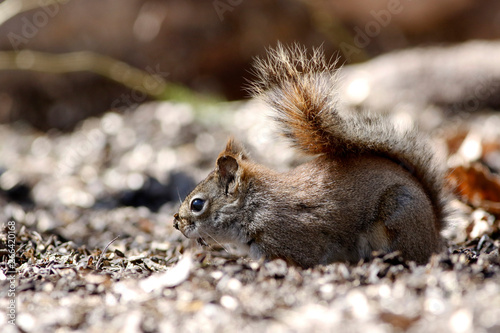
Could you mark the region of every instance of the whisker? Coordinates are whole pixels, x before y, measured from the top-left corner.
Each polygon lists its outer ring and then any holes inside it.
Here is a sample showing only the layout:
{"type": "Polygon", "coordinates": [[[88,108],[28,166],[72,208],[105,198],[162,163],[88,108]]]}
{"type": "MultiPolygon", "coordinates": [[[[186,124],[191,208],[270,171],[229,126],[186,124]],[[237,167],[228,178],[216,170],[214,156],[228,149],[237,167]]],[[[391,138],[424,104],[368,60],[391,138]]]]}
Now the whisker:
{"type": "Polygon", "coordinates": [[[208,244],[204,238],[200,236],[197,240],[197,244],[201,246],[207,246],[208,244]]]}
{"type": "Polygon", "coordinates": [[[208,233],[200,230],[202,232],[213,240],[220,246],[228,253],[230,252],[219,242],[208,233]]]}
{"type": "Polygon", "coordinates": [[[176,188],[179,199],[180,204],[182,204],[182,200],[180,194],[179,188],[177,186],[176,188]]]}

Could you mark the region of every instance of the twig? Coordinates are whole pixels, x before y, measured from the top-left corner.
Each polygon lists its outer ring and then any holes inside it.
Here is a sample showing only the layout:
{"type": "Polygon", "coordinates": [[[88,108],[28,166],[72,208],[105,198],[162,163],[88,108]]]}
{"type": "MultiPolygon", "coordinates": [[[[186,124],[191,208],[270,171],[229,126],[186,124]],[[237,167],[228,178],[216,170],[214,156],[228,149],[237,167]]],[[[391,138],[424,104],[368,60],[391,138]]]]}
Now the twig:
{"type": "Polygon", "coordinates": [[[102,252],[98,261],[96,264],[96,270],[100,269],[100,266],[104,257],[105,254],[109,246],[119,238],[122,236],[119,236],[121,235],[117,236],[112,240],[108,243],[102,252]]]}
{"type": "Polygon", "coordinates": [[[83,51],[60,54],[52,54],[28,50],[24,50],[19,52],[13,51],[4,51],[0,52],[0,70],[27,70],[54,73],[63,73],[85,71],[96,73],[126,86],[154,97],[159,97],[167,90],[167,84],[161,76],[149,73],[133,67],[121,61],[89,51],[83,51]]]}

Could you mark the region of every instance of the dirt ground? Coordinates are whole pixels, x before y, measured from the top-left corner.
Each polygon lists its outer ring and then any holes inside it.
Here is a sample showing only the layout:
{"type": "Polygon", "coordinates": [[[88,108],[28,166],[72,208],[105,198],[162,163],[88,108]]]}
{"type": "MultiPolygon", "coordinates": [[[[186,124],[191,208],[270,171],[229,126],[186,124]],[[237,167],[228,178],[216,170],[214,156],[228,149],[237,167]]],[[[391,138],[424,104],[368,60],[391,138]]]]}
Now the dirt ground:
{"type": "Polygon", "coordinates": [[[500,239],[498,213],[494,196],[499,194],[500,117],[497,111],[485,109],[450,120],[445,118],[428,133],[448,148],[447,161],[455,172],[452,177],[462,194],[452,203],[461,213],[446,232],[448,247],[424,265],[405,263],[395,254],[379,254],[372,261],[355,264],[338,263],[305,270],[289,266],[281,259],[268,262],[251,260],[228,249],[208,249],[186,239],[172,227],[172,218],[182,198],[207,174],[230,132],[245,142],[256,159],[282,168],[299,163],[292,151],[275,141],[268,121],[261,118],[261,104],[251,101],[198,106],[168,102],[143,104],[136,110],[120,114],[109,112],[98,118],[88,118],[72,133],[39,132],[22,123],[1,125],[0,217],[4,227],[0,236],[0,326],[3,332],[282,332],[500,332],[500,239]]]}

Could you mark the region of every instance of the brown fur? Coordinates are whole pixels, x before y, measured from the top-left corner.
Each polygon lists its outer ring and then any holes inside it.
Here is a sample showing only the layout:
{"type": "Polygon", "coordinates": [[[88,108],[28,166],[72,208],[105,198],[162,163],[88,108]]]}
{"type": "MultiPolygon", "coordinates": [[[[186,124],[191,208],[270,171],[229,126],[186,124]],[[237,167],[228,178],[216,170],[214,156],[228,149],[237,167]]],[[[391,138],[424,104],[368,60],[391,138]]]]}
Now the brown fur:
{"type": "Polygon", "coordinates": [[[257,79],[253,87],[254,93],[265,100],[275,111],[275,117],[284,136],[291,140],[292,144],[307,153],[318,156],[313,160],[285,173],[277,173],[250,160],[242,147],[230,139],[225,149],[218,157],[214,171],[187,196],[175,218],[174,225],[189,238],[201,238],[208,242],[229,242],[248,248],[253,257],[282,258],[294,264],[306,267],[338,261],[355,261],[370,258],[372,251],[400,251],[404,258],[424,264],[432,253],[439,251],[441,245],[440,232],[444,224],[446,199],[443,190],[443,174],[427,142],[416,131],[398,131],[386,119],[356,115],[343,116],[338,112],[335,94],[335,76],[319,50],[315,50],[311,58],[307,58],[305,50],[297,47],[287,50],[280,46],[275,50],[271,50],[268,60],[258,60],[256,66],[257,79]]]}

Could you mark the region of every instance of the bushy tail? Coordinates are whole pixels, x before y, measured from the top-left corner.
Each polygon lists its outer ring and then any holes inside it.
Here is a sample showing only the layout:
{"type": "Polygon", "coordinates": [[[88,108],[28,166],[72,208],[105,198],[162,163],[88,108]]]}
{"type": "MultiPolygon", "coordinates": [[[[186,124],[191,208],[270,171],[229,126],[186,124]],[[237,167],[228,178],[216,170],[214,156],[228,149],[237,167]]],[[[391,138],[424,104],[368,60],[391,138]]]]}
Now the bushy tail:
{"type": "Polygon", "coordinates": [[[334,70],[335,62],[326,61],[321,49],[315,49],[310,57],[306,50],[297,45],[287,49],[279,44],[276,49],[269,50],[267,59],[257,59],[253,70],[257,78],[250,88],[254,95],[261,98],[275,111],[274,116],[282,134],[291,141],[292,145],[306,153],[314,155],[320,154],[332,157],[359,154],[372,154],[386,157],[406,167],[423,185],[434,206],[440,230],[446,214],[444,189],[444,171],[435,160],[435,155],[429,142],[416,131],[412,129],[398,129],[388,119],[378,116],[338,113],[337,76],[334,70]]]}

